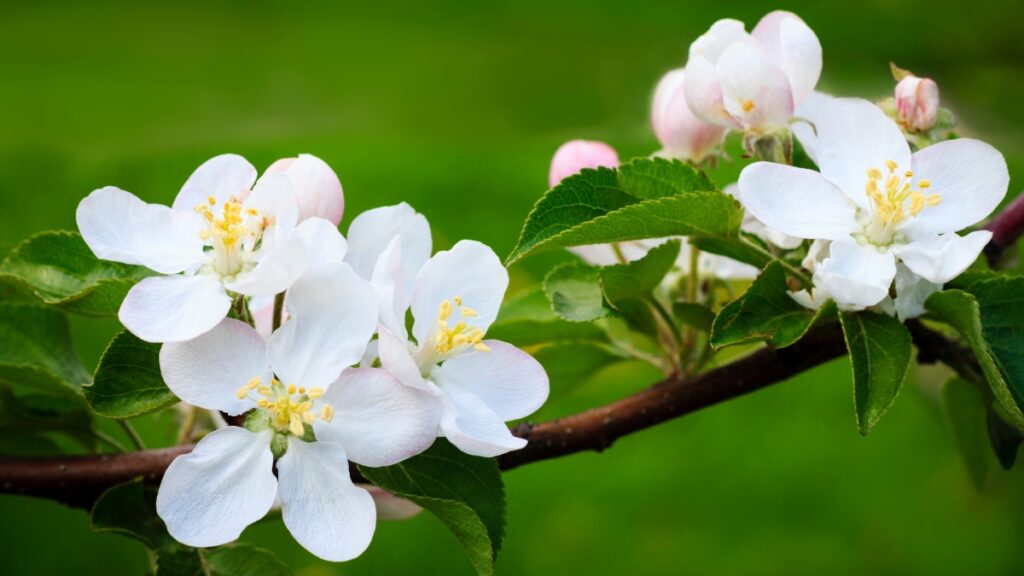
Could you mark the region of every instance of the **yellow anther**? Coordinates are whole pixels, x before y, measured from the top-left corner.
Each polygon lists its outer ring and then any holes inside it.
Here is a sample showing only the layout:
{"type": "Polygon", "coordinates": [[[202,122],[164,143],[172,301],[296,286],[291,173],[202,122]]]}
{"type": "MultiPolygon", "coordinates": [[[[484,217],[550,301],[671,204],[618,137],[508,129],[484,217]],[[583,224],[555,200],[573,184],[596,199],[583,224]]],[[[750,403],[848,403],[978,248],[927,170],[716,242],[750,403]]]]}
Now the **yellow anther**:
{"type": "Polygon", "coordinates": [[[271,403],[266,399],[260,399],[257,404],[258,408],[263,408],[265,409],[270,407],[271,403]]]}
{"type": "Polygon", "coordinates": [[[461,307],[463,302],[461,297],[457,296],[456,295],[453,299],[456,306],[457,306],[461,307]]]}
{"type": "Polygon", "coordinates": [[[938,194],[931,194],[925,197],[925,201],[928,206],[938,206],[941,202],[941,196],[938,194]]]}
{"type": "Polygon", "coordinates": [[[298,389],[298,393],[300,394],[304,394],[306,393],[306,389],[305,388],[300,386],[298,389]]]}
{"type": "Polygon", "coordinates": [[[923,190],[926,189],[930,188],[931,184],[932,183],[928,180],[922,180],[918,182],[918,187],[923,190]]]}
{"type": "Polygon", "coordinates": [[[474,349],[483,352],[489,352],[490,348],[485,344],[481,342],[477,342],[479,343],[474,344],[474,349]]]}
{"type": "Polygon", "coordinates": [[[266,397],[270,397],[273,393],[272,388],[266,386],[262,386],[257,389],[257,391],[260,395],[266,397]]]}
{"type": "Polygon", "coordinates": [[[248,208],[246,211],[247,214],[251,216],[255,216],[258,215],[258,211],[252,208],[248,208]]]}
{"type": "Polygon", "coordinates": [[[890,173],[895,171],[898,166],[898,165],[895,161],[891,160],[886,160],[885,163],[890,173]]]}
{"type": "Polygon", "coordinates": [[[740,102],[743,112],[749,112],[754,109],[755,105],[753,100],[744,99],[740,102]]]}
{"type": "Polygon", "coordinates": [[[303,425],[302,418],[298,413],[293,412],[290,415],[288,430],[294,435],[298,436],[302,436],[305,430],[303,425]]]}
{"type": "Polygon", "coordinates": [[[254,377],[248,381],[247,386],[251,389],[253,389],[257,387],[262,383],[262,379],[258,376],[254,377]]]}
{"type": "Polygon", "coordinates": [[[438,318],[439,322],[445,322],[449,318],[451,314],[452,308],[450,301],[445,300],[439,305],[438,318]]]}
{"type": "Polygon", "coordinates": [[[212,206],[216,205],[217,201],[215,197],[211,195],[207,198],[208,203],[212,206]]]}
{"type": "Polygon", "coordinates": [[[913,172],[909,170],[908,170],[904,173],[904,177],[908,179],[909,179],[913,177],[913,172]]]}
{"type": "Polygon", "coordinates": [[[321,420],[328,423],[332,421],[334,413],[333,408],[330,404],[325,404],[322,409],[320,416],[321,420]]]}
{"type": "Polygon", "coordinates": [[[876,168],[872,168],[867,171],[867,175],[870,180],[880,180],[882,177],[881,171],[876,168]]]}
{"type": "Polygon", "coordinates": [[[247,397],[251,390],[248,386],[243,386],[239,388],[235,392],[236,397],[240,400],[244,399],[247,397]]]}
{"type": "Polygon", "coordinates": [[[478,314],[474,309],[467,307],[462,307],[460,310],[462,317],[476,317],[478,314]]]}
{"type": "Polygon", "coordinates": [[[295,384],[289,384],[287,388],[287,391],[289,395],[294,395],[296,392],[297,388],[295,384]]]}
{"type": "Polygon", "coordinates": [[[318,399],[324,395],[324,389],[317,387],[309,388],[308,395],[310,399],[318,399]]]}

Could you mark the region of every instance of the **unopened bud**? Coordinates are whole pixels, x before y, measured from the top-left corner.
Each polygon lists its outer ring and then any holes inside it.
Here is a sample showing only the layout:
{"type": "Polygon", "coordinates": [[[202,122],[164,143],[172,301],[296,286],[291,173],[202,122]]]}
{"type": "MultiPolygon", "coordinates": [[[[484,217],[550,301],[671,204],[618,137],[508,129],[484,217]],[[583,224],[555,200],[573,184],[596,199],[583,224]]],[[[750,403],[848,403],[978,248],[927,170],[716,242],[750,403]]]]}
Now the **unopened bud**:
{"type": "Polygon", "coordinates": [[[700,162],[722,142],[726,131],[724,127],[702,121],[693,114],[687,104],[685,94],[685,69],[678,69],[669,72],[660,80],[655,92],[651,115],[652,127],[657,138],[663,147],[662,155],[673,158],[695,162],[700,162]]]}
{"type": "Polygon", "coordinates": [[[598,141],[572,140],[561,145],[553,156],[549,173],[549,186],[553,188],[566,177],[576,174],[585,168],[594,168],[601,167],[616,168],[619,164],[619,159],[615,150],[607,144],[598,141]]]}
{"type": "Polygon", "coordinates": [[[338,225],[342,217],[344,205],[344,197],[341,184],[336,174],[323,160],[308,154],[301,154],[297,157],[281,159],[275,162],[267,169],[266,173],[283,172],[291,179],[295,198],[299,207],[299,221],[312,217],[319,217],[338,225]]]}
{"type": "Polygon", "coordinates": [[[897,117],[898,122],[909,132],[922,132],[930,130],[936,124],[939,108],[939,90],[937,85],[933,80],[909,75],[899,81],[895,89],[895,97],[897,117]]]}

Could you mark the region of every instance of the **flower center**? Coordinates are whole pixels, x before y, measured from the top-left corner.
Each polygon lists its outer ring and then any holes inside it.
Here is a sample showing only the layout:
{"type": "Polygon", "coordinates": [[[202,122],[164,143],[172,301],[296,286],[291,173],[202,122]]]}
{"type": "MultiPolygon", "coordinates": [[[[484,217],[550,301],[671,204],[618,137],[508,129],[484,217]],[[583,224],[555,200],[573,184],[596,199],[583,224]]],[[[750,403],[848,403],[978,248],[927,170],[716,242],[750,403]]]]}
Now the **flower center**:
{"type": "Polygon", "coordinates": [[[305,436],[306,425],[312,425],[317,418],[325,422],[330,422],[333,417],[333,407],[329,404],[323,403],[318,414],[314,409],[314,401],[325,395],[323,389],[298,387],[294,384],[285,385],[273,377],[268,385],[263,385],[262,377],[256,376],[236,391],[236,398],[243,399],[255,394],[258,408],[265,410],[268,414],[270,424],[279,432],[292,434],[298,437],[305,436]]]}
{"type": "Polygon", "coordinates": [[[195,207],[195,211],[203,216],[208,225],[200,233],[200,238],[204,241],[209,242],[213,249],[213,269],[222,276],[233,276],[241,272],[244,265],[243,253],[253,251],[262,239],[264,231],[275,223],[272,216],[262,215],[256,210],[252,208],[243,209],[242,203],[233,197],[223,204],[219,219],[213,210],[217,204],[216,197],[210,196],[207,204],[200,204],[195,207]]]}
{"type": "Polygon", "coordinates": [[[444,300],[439,307],[437,325],[433,335],[434,343],[434,350],[437,355],[448,355],[454,352],[458,352],[471,346],[477,350],[486,352],[490,349],[482,342],[485,332],[466,323],[463,319],[477,317],[476,311],[468,306],[464,306],[461,298],[457,296],[450,300],[444,300]],[[449,323],[457,313],[457,321],[453,326],[449,323]]]}
{"type": "Polygon", "coordinates": [[[898,225],[908,218],[916,217],[925,207],[937,206],[942,201],[939,194],[926,194],[925,192],[931,185],[930,180],[918,180],[916,189],[913,184],[913,172],[908,170],[901,174],[896,173],[898,165],[894,160],[887,160],[885,164],[888,172],[884,178],[881,170],[875,167],[870,168],[867,173],[866,193],[871,202],[873,212],[871,222],[865,231],[869,242],[878,245],[888,245],[893,241],[898,225]]]}

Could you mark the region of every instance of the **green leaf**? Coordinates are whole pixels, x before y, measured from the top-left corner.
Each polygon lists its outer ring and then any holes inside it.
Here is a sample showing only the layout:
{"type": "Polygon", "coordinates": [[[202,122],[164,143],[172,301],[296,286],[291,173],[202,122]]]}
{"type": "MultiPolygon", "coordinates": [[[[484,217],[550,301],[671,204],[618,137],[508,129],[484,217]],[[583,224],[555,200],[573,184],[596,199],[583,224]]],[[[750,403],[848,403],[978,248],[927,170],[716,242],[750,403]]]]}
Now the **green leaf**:
{"type": "MultiPolygon", "coordinates": [[[[970,293],[960,290],[946,290],[931,295],[925,302],[925,308],[958,331],[973,351],[996,400],[1002,408],[1011,424],[1024,431],[1024,414],[1008,384],[1007,379],[993,355],[993,350],[984,334],[980,307],[977,299],[970,293]]],[[[1012,324],[1015,315],[1013,311],[1008,311],[1010,317],[1005,319],[1012,324]]]]}
{"type": "Polygon", "coordinates": [[[91,513],[91,526],[94,531],[118,533],[138,540],[153,550],[176,547],[176,543],[167,532],[165,525],[156,512],[155,503],[157,488],[145,484],[141,477],[134,480],[114,486],[103,493],[94,503],[91,513]]]}
{"type": "Polygon", "coordinates": [[[1012,469],[1016,460],[1020,445],[1024,442],[1024,433],[1007,422],[995,409],[997,405],[989,404],[987,414],[987,430],[990,443],[1002,468],[1006,470],[1012,469]]]}
{"type": "Polygon", "coordinates": [[[979,279],[964,290],[974,295],[978,302],[983,335],[1018,405],[1024,408],[1024,277],[988,274],[975,276],[979,279]]]}
{"type": "Polygon", "coordinates": [[[609,169],[587,170],[567,179],[544,195],[536,204],[528,217],[518,242],[506,262],[510,264],[531,253],[552,248],[674,236],[689,236],[734,237],[738,233],[743,211],[731,197],[713,189],[706,178],[683,164],[659,159],[638,159],[620,167],[618,173],[609,169]]]}
{"type": "Polygon", "coordinates": [[[613,306],[622,301],[647,297],[661,282],[675,264],[680,252],[680,240],[671,240],[650,249],[645,256],[632,262],[600,268],[600,278],[605,297],[613,306]]]}
{"type": "Polygon", "coordinates": [[[93,426],[92,416],[79,398],[71,400],[63,397],[33,393],[16,395],[11,385],[0,383],[0,437],[6,442],[0,449],[0,453],[19,455],[32,455],[36,456],[58,454],[64,451],[53,441],[52,434],[63,435],[75,441],[87,450],[94,450],[96,437],[93,426]]]}
{"type": "Polygon", "coordinates": [[[0,292],[29,295],[46,304],[57,306],[66,311],[95,316],[108,316],[116,314],[127,291],[139,280],[151,274],[146,268],[98,260],[78,233],[54,230],[36,235],[16,247],[0,265],[0,292]]]}
{"type": "Polygon", "coordinates": [[[89,380],[88,373],[81,364],[72,344],[67,318],[58,311],[38,305],[13,302],[0,302],[0,348],[0,366],[13,368],[30,366],[43,369],[58,378],[68,390],[55,390],[55,392],[77,394],[78,387],[89,380]]]}
{"type": "Polygon", "coordinates": [[[695,328],[703,332],[707,332],[711,331],[715,317],[711,309],[704,305],[690,302],[675,302],[672,306],[672,310],[674,315],[681,323],[695,328]]]}
{"type": "Polygon", "coordinates": [[[169,390],[162,377],[159,362],[160,345],[142,341],[127,331],[122,331],[112,340],[99,363],[92,384],[84,387],[85,398],[96,413],[111,418],[125,419],[159,410],[177,403],[179,399],[169,390]]]}
{"type": "Polygon", "coordinates": [[[553,391],[562,394],[566,393],[585,383],[592,377],[606,367],[628,358],[609,346],[586,342],[564,342],[543,346],[531,354],[541,363],[548,375],[553,391]]]}
{"type": "Polygon", "coordinates": [[[992,460],[988,437],[987,412],[985,399],[976,386],[967,380],[954,376],[945,383],[940,393],[942,407],[947,419],[955,443],[967,469],[968,474],[977,489],[981,490],[992,467],[992,460]]]}
{"type": "Polygon", "coordinates": [[[868,434],[894,402],[903,384],[912,359],[912,340],[909,332],[900,321],[888,315],[870,312],[846,313],[842,311],[839,315],[853,370],[855,408],[858,427],[862,435],[868,434]]]}
{"type": "Polygon", "coordinates": [[[606,305],[600,283],[600,269],[577,262],[569,262],[552,269],[544,280],[544,290],[554,311],[560,318],[573,322],[587,322],[612,315],[612,310],[606,305]]]}
{"type": "Polygon", "coordinates": [[[555,314],[543,290],[539,289],[519,295],[508,300],[502,307],[497,320],[488,330],[487,337],[493,339],[504,341],[521,347],[553,342],[575,341],[607,342],[607,336],[601,328],[590,323],[565,321],[555,314]]]}
{"type": "Polygon", "coordinates": [[[394,494],[409,499],[438,517],[456,536],[464,548],[478,574],[488,576],[494,574],[494,563],[504,537],[505,521],[505,500],[503,483],[496,461],[491,458],[482,458],[466,455],[443,439],[439,439],[429,450],[399,464],[383,468],[369,468],[360,466],[360,472],[372,483],[394,494]]]}
{"type": "Polygon", "coordinates": [[[763,340],[778,348],[789,346],[798,341],[817,321],[831,316],[836,308],[830,302],[816,311],[808,309],[794,301],[788,290],[786,274],[780,262],[773,262],[767,266],[744,294],[723,308],[715,318],[711,331],[711,345],[716,349],[763,340]]]}

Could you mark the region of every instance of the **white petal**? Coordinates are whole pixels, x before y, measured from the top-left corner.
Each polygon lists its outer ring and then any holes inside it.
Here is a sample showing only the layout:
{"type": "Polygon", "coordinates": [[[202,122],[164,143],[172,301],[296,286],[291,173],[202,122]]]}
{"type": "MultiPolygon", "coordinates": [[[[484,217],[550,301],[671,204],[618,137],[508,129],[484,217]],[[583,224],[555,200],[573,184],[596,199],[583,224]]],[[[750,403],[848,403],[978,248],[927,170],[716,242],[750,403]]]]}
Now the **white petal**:
{"type": "Polygon", "coordinates": [[[265,516],[274,503],[278,484],[273,472],[273,457],[269,445],[273,434],[270,430],[257,434],[234,426],[213,431],[202,439],[190,453],[176,458],[166,470],[157,496],[156,507],[158,514],[166,523],[168,531],[176,540],[190,546],[203,547],[217,546],[236,540],[247,526],[265,516]]]}
{"type": "Polygon", "coordinates": [[[447,390],[457,388],[480,399],[496,414],[505,421],[526,417],[541,407],[547,399],[549,392],[549,380],[544,368],[533,357],[512,345],[500,341],[486,340],[485,344],[491,349],[487,352],[472,350],[451,358],[432,371],[431,378],[447,390]]]}
{"type": "Polygon", "coordinates": [[[162,205],[145,203],[132,194],[114,187],[106,187],[94,191],[79,203],[76,213],[77,225],[85,241],[98,258],[135,265],[142,265],[161,273],[170,274],[193,268],[204,260],[203,243],[199,236],[204,224],[201,217],[193,212],[176,211],[162,205]]]}
{"type": "MultiPolygon", "coordinates": [[[[439,308],[443,301],[460,297],[464,305],[476,311],[476,317],[462,317],[467,324],[485,331],[495,319],[508,285],[508,273],[493,250],[484,244],[474,241],[464,240],[457,243],[451,250],[438,252],[423,267],[416,280],[411,307],[414,320],[413,333],[421,347],[437,321],[439,308]]],[[[452,317],[453,322],[459,322],[457,310],[452,317]]]]}
{"type": "Polygon", "coordinates": [[[839,189],[815,171],[766,162],[757,162],[746,167],[740,175],[738,196],[745,208],[755,217],[769,227],[785,234],[805,239],[836,239],[846,237],[859,228],[856,219],[856,209],[839,189]]]}
{"type": "Polygon", "coordinates": [[[719,60],[717,66],[722,89],[723,104],[726,111],[746,128],[765,130],[787,126],[795,108],[794,98],[788,79],[781,69],[771,62],[763,51],[754,46],[744,43],[737,43],[726,49],[719,60]]]}
{"type": "Polygon", "coordinates": [[[378,331],[378,350],[383,368],[402,383],[407,386],[423,390],[434,390],[433,386],[424,380],[417,364],[410,352],[408,343],[404,338],[400,338],[393,334],[385,327],[381,327],[378,331]]]}
{"type": "Polygon", "coordinates": [[[368,282],[360,278],[345,264],[328,264],[308,271],[288,291],[286,302],[291,317],[271,338],[269,344],[269,357],[276,374],[286,384],[295,384],[309,388],[316,387],[326,388],[337,379],[343,369],[359,361],[376,327],[377,317],[376,297],[368,282]]]}
{"type": "Polygon", "coordinates": [[[185,276],[181,275],[171,275],[145,278],[133,287],[126,296],[119,310],[119,318],[122,324],[137,337],[148,342],[177,342],[191,339],[210,330],[227,316],[232,301],[218,280],[210,275],[185,276]]]}
{"type": "Polygon", "coordinates": [[[727,18],[719,20],[712,24],[709,30],[695,40],[689,48],[689,58],[701,57],[713,64],[716,63],[725,49],[737,42],[751,43],[750,35],[745,30],[745,25],[741,21],[727,18]]]}
{"type": "Polygon", "coordinates": [[[310,552],[322,559],[335,562],[350,560],[360,555],[368,546],[375,530],[376,514],[373,498],[367,491],[354,485],[349,476],[347,456],[343,448],[337,444],[319,441],[308,443],[290,436],[288,450],[278,462],[279,484],[283,521],[295,539],[310,552]]]}
{"type": "Polygon", "coordinates": [[[790,127],[792,134],[799,141],[805,152],[813,162],[818,163],[817,154],[818,141],[817,132],[817,124],[827,111],[829,104],[833,97],[816,91],[809,94],[797,107],[794,113],[794,122],[790,127]]]}
{"type": "Polygon", "coordinates": [[[347,237],[349,245],[346,261],[362,278],[370,279],[378,258],[395,236],[402,235],[403,274],[405,294],[407,299],[411,296],[413,283],[419,270],[430,257],[432,249],[432,242],[429,224],[424,216],[418,213],[409,205],[403,202],[397,205],[372,209],[357,216],[350,225],[347,237]]]}
{"type": "Polygon", "coordinates": [[[266,175],[259,180],[252,192],[243,204],[244,208],[257,210],[262,217],[271,219],[273,223],[264,233],[264,243],[271,242],[281,242],[292,234],[298,222],[298,205],[294,195],[290,178],[282,173],[273,173],[266,175]]]}
{"type": "Polygon", "coordinates": [[[1009,176],[1004,158],[995,148],[983,142],[966,138],[940,142],[916,152],[912,160],[915,184],[923,179],[930,180],[930,187],[922,192],[929,194],[937,194],[942,198],[939,205],[926,207],[914,218],[908,219],[900,230],[912,237],[958,231],[978,222],[990,214],[999,204],[1006,194],[1009,182],[1009,176]]]}
{"type": "Polygon", "coordinates": [[[965,271],[977,258],[991,238],[993,233],[987,231],[976,231],[962,237],[954,233],[938,235],[907,244],[893,246],[893,252],[913,272],[932,283],[942,284],[955,278],[965,271]]]}
{"type": "Polygon", "coordinates": [[[445,437],[466,454],[484,457],[494,457],[523,447],[527,444],[526,440],[514,436],[504,423],[503,419],[495,413],[479,398],[474,395],[464,392],[456,386],[444,391],[444,410],[442,416],[441,429],[445,437]]]}
{"type": "Polygon", "coordinates": [[[269,364],[267,360],[266,345],[257,332],[245,323],[230,318],[224,320],[213,329],[189,341],[165,344],[160,351],[160,367],[163,378],[172,392],[185,402],[205,409],[222,411],[232,415],[237,415],[252,409],[256,403],[250,398],[239,399],[235,392],[255,377],[260,377],[266,384],[269,380],[269,364]]]}
{"type": "Polygon", "coordinates": [[[853,98],[833,98],[825,103],[822,111],[816,122],[817,130],[817,162],[823,175],[846,193],[849,198],[865,209],[869,207],[869,201],[864,191],[868,182],[867,171],[873,167],[887,175],[886,161],[894,161],[898,165],[897,173],[901,173],[911,168],[910,148],[898,126],[876,105],[865,100],[853,98]]]}
{"type": "Polygon", "coordinates": [[[940,290],[943,285],[929,282],[911,271],[903,264],[898,264],[895,280],[896,295],[894,303],[894,311],[898,318],[902,321],[923,315],[925,311],[924,303],[930,295],[940,290]]]}
{"type": "Polygon", "coordinates": [[[309,218],[317,217],[325,219],[337,226],[343,214],[344,200],[342,186],[337,176],[327,163],[315,156],[308,154],[301,154],[296,158],[280,159],[267,169],[266,173],[283,172],[292,180],[295,197],[299,207],[299,220],[303,221],[309,218]]]}
{"type": "Polygon", "coordinates": [[[242,201],[247,197],[257,176],[257,170],[243,157],[233,154],[224,154],[209,159],[196,169],[181,188],[173,204],[173,209],[186,211],[191,210],[197,205],[206,203],[211,195],[217,200],[217,204],[222,204],[232,197],[242,201]]]}
{"type": "Polygon", "coordinates": [[[286,290],[299,278],[307,267],[307,249],[303,238],[296,234],[273,246],[260,250],[258,264],[250,271],[239,273],[233,280],[223,283],[227,289],[242,295],[264,297],[273,296],[286,290]]]}
{"type": "Polygon", "coordinates": [[[596,244],[571,247],[566,250],[579,257],[584,261],[590,264],[600,266],[607,266],[621,263],[620,262],[614,248],[611,244],[596,244]]]}
{"type": "Polygon", "coordinates": [[[702,57],[690,57],[686,70],[686,81],[684,85],[684,94],[685,100],[690,110],[697,118],[710,123],[731,128],[740,128],[739,122],[727,112],[724,106],[722,88],[718,70],[711,62],[702,57]]]}
{"type": "Polygon", "coordinates": [[[343,261],[347,248],[347,243],[336,226],[327,220],[317,217],[311,217],[302,221],[297,227],[295,232],[303,241],[306,247],[307,261],[307,266],[318,266],[322,264],[335,262],[339,263],[343,261]]]}
{"type": "Polygon", "coordinates": [[[334,416],[330,423],[317,420],[314,427],[318,439],[336,443],[345,449],[350,460],[359,464],[374,467],[389,466],[427,450],[437,437],[442,405],[438,396],[406,386],[382,369],[368,368],[351,368],[344,371],[341,376],[329,389],[323,399],[334,408],[334,416]]]}
{"type": "Polygon", "coordinates": [[[405,322],[405,317],[409,304],[404,288],[405,283],[401,249],[402,243],[402,236],[396,236],[378,259],[372,273],[371,283],[377,295],[379,310],[379,322],[394,334],[399,336],[403,341],[407,339],[407,332],[405,322]]]}
{"type": "Polygon", "coordinates": [[[760,270],[755,267],[721,255],[702,252],[699,258],[699,273],[703,276],[709,276],[726,280],[753,280],[759,275],[760,270]]]}
{"type": "Polygon", "coordinates": [[[894,255],[890,253],[883,253],[871,245],[862,245],[849,236],[832,242],[830,246],[830,255],[821,265],[814,276],[815,285],[819,285],[827,291],[841,308],[849,310],[856,310],[877,304],[887,296],[896,272],[894,255]]]}
{"type": "Polygon", "coordinates": [[[822,48],[818,39],[812,30],[794,13],[779,10],[769,13],[760,20],[750,35],[760,41],[774,62],[781,68],[788,78],[793,90],[794,101],[798,103],[812,92],[819,78],[822,67],[822,48]]]}

